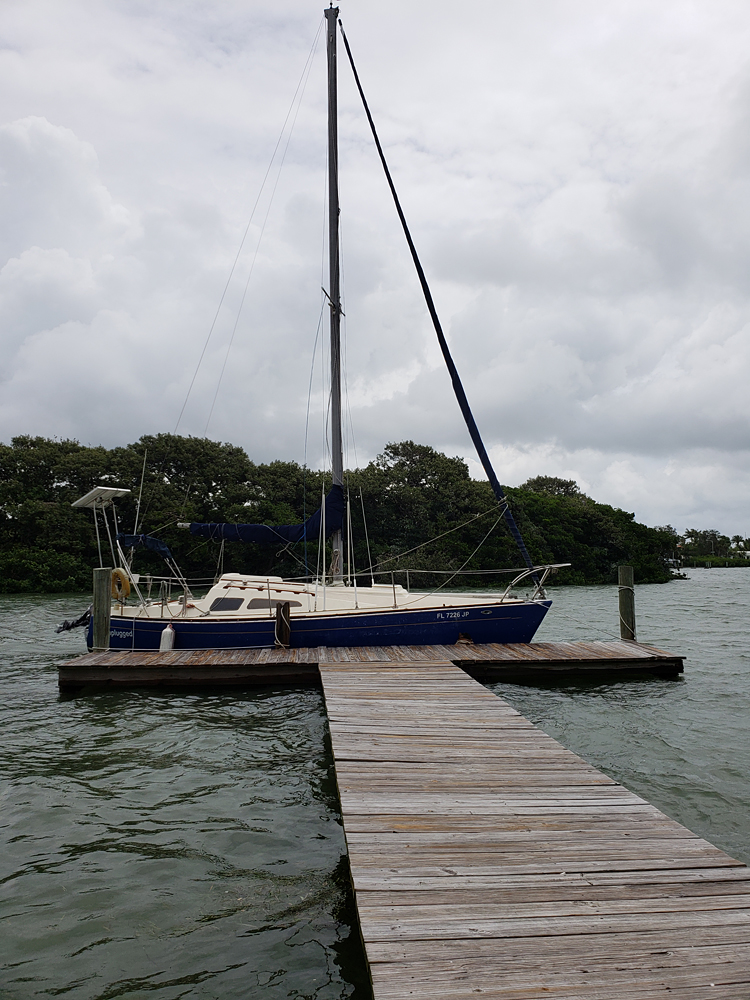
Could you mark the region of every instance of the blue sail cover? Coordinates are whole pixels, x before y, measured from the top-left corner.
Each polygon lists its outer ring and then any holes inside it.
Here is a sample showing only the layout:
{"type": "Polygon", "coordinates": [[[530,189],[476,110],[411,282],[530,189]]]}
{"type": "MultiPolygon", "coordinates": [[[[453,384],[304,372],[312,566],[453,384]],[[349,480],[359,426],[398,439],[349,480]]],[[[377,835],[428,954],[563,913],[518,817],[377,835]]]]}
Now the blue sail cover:
{"type": "Polygon", "coordinates": [[[322,513],[325,512],[325,531],[327,536],[342,528],[344,511],[344,499],[342,487],[334,484],[324,501],[324,507],[317,511],[302,524],[281,525],[215,523],[190,523],[191,534],[214,540],[221,540],[276,544],[280,542],[317,541],[320,534],[322,513]]]}
{"type": "Polygon", "coordinates": [[[133,548],[142,546],[166,559],[172,559],[170,550],[164,542],[154,537],[144,534],[133,535],[129,534],[118,533],[117,540],[123,548],[133,548]]]}

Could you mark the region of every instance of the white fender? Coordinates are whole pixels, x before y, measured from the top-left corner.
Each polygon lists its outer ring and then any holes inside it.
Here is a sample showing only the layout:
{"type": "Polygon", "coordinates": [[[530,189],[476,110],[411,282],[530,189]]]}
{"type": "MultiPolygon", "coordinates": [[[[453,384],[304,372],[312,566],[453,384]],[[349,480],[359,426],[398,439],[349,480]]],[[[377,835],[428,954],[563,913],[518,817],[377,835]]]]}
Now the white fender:
{"type": "Polygon", "coordinates": [[[174,648],[175,638],[175,630],[170,622],[162,631],[160,638],[159,651],[169,651],[174,648]]]}

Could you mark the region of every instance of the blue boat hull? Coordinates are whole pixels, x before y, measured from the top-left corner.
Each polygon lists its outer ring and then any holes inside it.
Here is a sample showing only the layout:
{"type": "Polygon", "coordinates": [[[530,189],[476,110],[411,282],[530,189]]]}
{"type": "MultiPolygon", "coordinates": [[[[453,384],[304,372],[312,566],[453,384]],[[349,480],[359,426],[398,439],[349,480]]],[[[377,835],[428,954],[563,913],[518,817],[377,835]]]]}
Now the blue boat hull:
{"type": "MultiPolygon", "coordinates": [[[[300,615],[292,617],[290,645],[294,648],[325,646],[415,645],[454,644],[464,635],[476,643],[525,643],[531,641],[550,606],[550,600],[515,604],[490,604],[459,608],[395,610],[341,614],[300,615]]],[[[257,619],[137,619],[112,616],[109,645],[114,649],[158,650],[162,631],[171,621],[175,634],[174,649],[236,649],[273,647],[275,639],[275,618],[257,619]]],[[[92,647],[93,625],[89,625],[87,637],[88,648],[92,647]]]]}

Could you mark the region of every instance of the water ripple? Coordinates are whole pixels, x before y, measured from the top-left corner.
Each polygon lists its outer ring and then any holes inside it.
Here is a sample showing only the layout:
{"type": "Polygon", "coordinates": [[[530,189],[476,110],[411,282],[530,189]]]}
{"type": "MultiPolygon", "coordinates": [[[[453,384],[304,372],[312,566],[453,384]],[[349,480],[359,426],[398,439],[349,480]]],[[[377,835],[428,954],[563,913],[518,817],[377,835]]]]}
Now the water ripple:
{"type": "MultiPolygon", "coordinates": [[[[106,1000],[152,994],[156,1000],[296,997],[323,1000],[369,997],[350,892],[322,699],[316,690],[292,689],[225,694],[110,693],[68,700],[57,697],[55,663],[82,651],[81,634],[53,635],[54,624],[81,612],[87,599],[75,595],[49,598],[5,597],[0,615],[0,648],[4,698],[0,710],[4,752],[0,766],[0,924],[3,1000],[64,996],[74,1000],[106,1000]]],[[[685,679],[527,687],[493,685],[494,689],[566,745],[732,855],[750,862],[750,739],[750,654],[744,639],[750,608],[750,567],[746,570],[691,570],[691,581],[635,589],[641,639],[687,655],[685,679]]],[[[588,638],[617,630],[616,587],[555,590],[554,607],[538,638],[588,638]]]]}
{"type": "MultiPolygon", "coordinates": [[[[626,681],[608,685],[581,683],[536,687],[496,684],[490,687],[565,745],[702,836],[744,862],[750,863],[750,775],[750,670],[746,624],[750,616],[750,568],[689,570],[690,580],[636,587],[638,640],[687,656],[684,680],[626,681]]],[[[618,630],[616,587],[558,588],[552,592],[553,609],[536,638],[543,640],[586,638],[618,630]]]]}
{"type": "Polygon", "coordinates": [[[58,698],[55,663],[81,651],[81,635],[53,636],[55,622],[74,615],[85,599],[75,598],[5,598],[0,618],[4,703],[0,708],[4,750],[0,771],[0,935],[3,941],[2,1000],[55,996],[91,1000],[151,994],[156,998],[246,998],[261,990],[269,998],[294,996],[328,1000],[369,996],[346,871],[345,851],[330,760],[326,750],[326,721],[320,692],[305,688],[224,694],[109,693],[74,699],[58,698]]]}

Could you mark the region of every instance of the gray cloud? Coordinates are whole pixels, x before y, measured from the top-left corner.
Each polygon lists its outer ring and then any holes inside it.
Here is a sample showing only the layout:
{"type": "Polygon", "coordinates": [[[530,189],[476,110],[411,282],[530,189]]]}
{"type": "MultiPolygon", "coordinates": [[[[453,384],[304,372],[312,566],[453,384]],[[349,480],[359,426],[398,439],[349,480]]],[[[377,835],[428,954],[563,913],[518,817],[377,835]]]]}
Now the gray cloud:
{"type": "MultiPolygon", "coordinates": [[[[386,2],[377,8],[341,9],[400,191],[470,398],[503,480],[512,484],[540,472],[577,478],[594,496],[625,507],[651,523],[708,524],[743,533],[750,461],[750,285],[749,14],[741,2],[647,4],[641,1],[512,4],[481,0],[463,17],[447,2],[386,2]]],[[[6,4],[4,48],[0,49],[0,422],[5,440],[21,432],[72,437],[112,445],[174,428],[322,13],[294,0],[281,8],[232,0],[217,7],[72,1],[61,8],[31,0],[6,4]]],[[[265,188],[178,429],[243,444],[255,459],[303,458],[310,367],[327,278],[322,256],[325,132],[324,59],[318,50],[271,204],[265,188]]],[[[351,409],[350,460],[368,461],[389,440],[411,437],[473,459],[353,89],[344,69],[341,84],[341,147],[348,402],[351,409]]],[[[313,463],[324,458],[325,335],[320,331],[307,451],[313,463]]]]}

